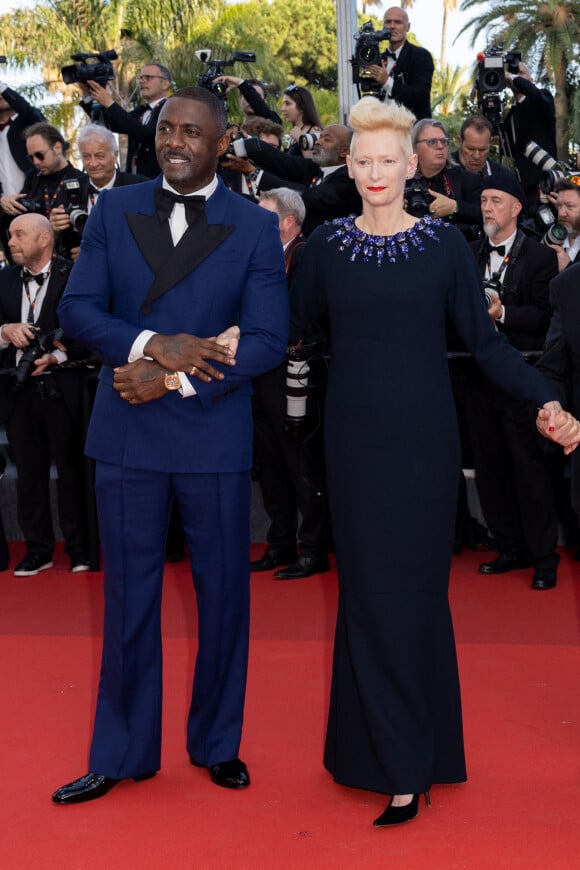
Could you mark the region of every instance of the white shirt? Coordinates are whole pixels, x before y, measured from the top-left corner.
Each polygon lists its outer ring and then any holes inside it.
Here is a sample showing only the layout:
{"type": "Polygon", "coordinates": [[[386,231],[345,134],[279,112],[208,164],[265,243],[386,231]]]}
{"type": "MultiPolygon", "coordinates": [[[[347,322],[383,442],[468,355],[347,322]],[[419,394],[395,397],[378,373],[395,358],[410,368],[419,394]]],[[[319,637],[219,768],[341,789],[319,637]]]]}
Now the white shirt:
{"type": "MultiPolygon", "coordinates": [[[[488,264],[486,268],[486,277],[489,278],[493,274],[498,272],[505,257],[509,255],[517,234],[517,227],[516,230],[506,239],[498,244],[505,245],[505,255],[500,255],[493,251],[494,244],[490,238],[489,242],[492,247],[489,258],[488,264]]],[[[500,316],[496,319],[503,324],[505,320],[505,306],[502,305],[502,310],[500,316]]],[[[499,276],[499,282],[503,285],[506,270],[504,269],[499,276]]]]}
{"type": "Polygon", "coordinates": [[[388,77],[383,88],[385,95],[389,98],[391,97],[392,89],[394,85],[394,77],[393,72],[400,55],[400,53],[405,43],[403,42],[401,46],[393,53],[397,56],[394,58],[388,55],[386,66],[388,77]]]}
{"type": "MultiPolygon", "coordinates": [[[[175,247],[187,229],[187,223],[184,204],[176,202],[169,218],[169,223],[173,242],[175,247]]],[[[145,357],[144,348],[147,343],[156,333],[150,330],[144,330],[136,338],[130,350],[128,358],[129,363],[145,357]]],[[[180,391],[183,397],[196,396],[196,391],[184,372],[178,372],[181,383],[180,391]]],[[[213,180],[205,187],[198,190],[188,195],[195,196],[204,196],[206,200],[214,193],[218,186],[218,179],[215,175],[213,180]]],[[[162,187],[177,194],[179,193],[163,178],[162,187]]]]}

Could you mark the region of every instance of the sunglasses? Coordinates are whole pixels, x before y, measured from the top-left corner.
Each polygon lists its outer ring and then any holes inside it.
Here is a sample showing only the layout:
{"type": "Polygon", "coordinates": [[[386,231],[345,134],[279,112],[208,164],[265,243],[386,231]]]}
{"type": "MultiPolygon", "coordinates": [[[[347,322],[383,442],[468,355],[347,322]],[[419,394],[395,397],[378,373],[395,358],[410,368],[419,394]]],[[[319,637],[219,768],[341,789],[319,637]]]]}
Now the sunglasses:
{"type": "Polygon", "coordinates": [[[37,151],[27,155],[30,162],[34,162],[34,160],[43,161],[47,153],[54,149],[50,148],[43,152],[41,151],[37,151]]]}
{"type": "Polygon", "coordinates": [[[284,93],[288,94],[293,92],[297,90],[298,88],[299,87],[295,84],[292,84],[285,89],[284,93]]]}

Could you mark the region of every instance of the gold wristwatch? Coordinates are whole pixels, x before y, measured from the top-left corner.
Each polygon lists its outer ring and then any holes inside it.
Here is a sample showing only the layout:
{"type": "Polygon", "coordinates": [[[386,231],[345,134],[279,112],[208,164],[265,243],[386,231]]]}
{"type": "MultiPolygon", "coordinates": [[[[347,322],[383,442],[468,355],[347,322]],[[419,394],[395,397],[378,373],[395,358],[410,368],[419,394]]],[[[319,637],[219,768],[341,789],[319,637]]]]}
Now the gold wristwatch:
{"type": "Polygon", "coordinates": [[[166,370],[164,380],[165,388],[170,391],[177,390],[181,387],[181,383],[180,378],[178,372],[166,370]]]}

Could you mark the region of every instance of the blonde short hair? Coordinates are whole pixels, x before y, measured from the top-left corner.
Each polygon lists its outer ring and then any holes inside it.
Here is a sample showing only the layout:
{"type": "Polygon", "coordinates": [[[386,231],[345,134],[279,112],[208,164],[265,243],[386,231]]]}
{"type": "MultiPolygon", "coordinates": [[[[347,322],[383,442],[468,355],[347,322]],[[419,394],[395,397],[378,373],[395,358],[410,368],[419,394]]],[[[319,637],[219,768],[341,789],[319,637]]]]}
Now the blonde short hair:
{"type": "Polygon", "coordinates": [[[349,124],[353,131],[353,137],[350,149],[352,155],[357,138],[361,133],[383,131],[391,131],[399,135],[403,152],[409,158],[413,153],[411,138],[411,132],[416,120],[415,116],[406,108],[394,102],[382,103],[376,97],[368,96],[363,98],[351,108],[349,124]]]}

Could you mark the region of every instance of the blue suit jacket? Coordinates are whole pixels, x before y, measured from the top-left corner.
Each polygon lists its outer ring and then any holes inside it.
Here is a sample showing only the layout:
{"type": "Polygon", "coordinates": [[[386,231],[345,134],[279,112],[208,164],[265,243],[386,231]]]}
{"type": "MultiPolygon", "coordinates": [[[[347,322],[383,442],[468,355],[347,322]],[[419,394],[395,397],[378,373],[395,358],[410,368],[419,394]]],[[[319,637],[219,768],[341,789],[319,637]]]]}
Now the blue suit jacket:
{"type": "Polygon", "coordinates": [[[59,318],[65,331],[105,358],[87,440],[87,454],[101,461],[136,468],[172,472],[238,472],[251,467],[252,428],[250,394],[252,377],[277,366],[285,353],[288,325],[288,298],[277,217],[225,189],[222,183],[207,201],[204,225],[190,227],[174,249],[167,220],[161,223],[155,212],[154,191],[162,182],[161,176],[152,182],[102,192],[84,231],[81,249],[59,308],[59,318]],[[166,334],[186,333],[202,337],[214,336],[236,322],[240,326],[241,338],[236,367],[221,367],[226,379],[207,383],[192,379],[198,395],[184,400],[177,390],[144,405],[130,406],[112,389],[113,367],[126,364],[132,344],[142,330],[149,329],[166,334]]]}

